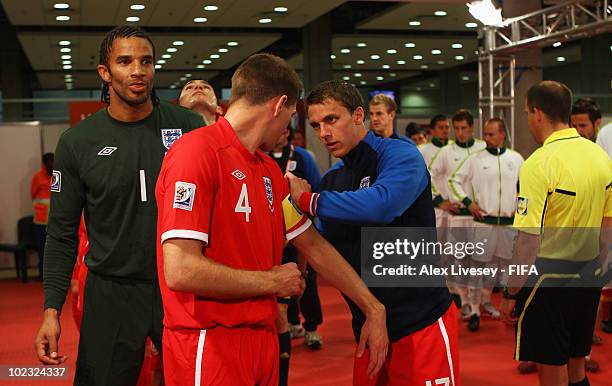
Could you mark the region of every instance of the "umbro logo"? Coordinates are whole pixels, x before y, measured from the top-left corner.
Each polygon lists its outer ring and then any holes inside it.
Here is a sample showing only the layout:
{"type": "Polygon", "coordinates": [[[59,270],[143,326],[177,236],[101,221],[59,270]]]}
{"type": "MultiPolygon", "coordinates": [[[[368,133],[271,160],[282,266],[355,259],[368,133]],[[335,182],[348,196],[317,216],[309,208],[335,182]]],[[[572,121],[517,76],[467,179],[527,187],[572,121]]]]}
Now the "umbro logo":
{"type": "Polygon", "coordinates": [[[233,176],[239,180],[242,180],[246,177],[244,173],[241,171],[237,169],[231,173],[233,176]]]}
{"type": "Polygon", "coordinates": [[[97,155],[102,156],[107,156],[111,154],[116,150],[117,150],[117,147],[109,147],[107,146],[100,150],[97,155]]]}

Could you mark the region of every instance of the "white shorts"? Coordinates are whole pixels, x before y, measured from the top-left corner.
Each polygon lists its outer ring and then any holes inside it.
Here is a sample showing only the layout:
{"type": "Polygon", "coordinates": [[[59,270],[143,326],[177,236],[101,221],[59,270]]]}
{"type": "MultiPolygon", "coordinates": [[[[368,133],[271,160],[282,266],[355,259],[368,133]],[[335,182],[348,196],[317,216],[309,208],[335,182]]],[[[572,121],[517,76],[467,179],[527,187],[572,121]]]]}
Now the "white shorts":
{"type": "Polygon", "coordinates": [[[511,260],[517,232],[512,226],[499,225],[493,225],[480,222],[474,221],[473,228],[473,235],[470,239],[476,243],[483,243],[484,253],[480,254],[476,253],[472,255],[472,259],[479,262],[491,262],[496,257],[507,260],[511,260]]]}

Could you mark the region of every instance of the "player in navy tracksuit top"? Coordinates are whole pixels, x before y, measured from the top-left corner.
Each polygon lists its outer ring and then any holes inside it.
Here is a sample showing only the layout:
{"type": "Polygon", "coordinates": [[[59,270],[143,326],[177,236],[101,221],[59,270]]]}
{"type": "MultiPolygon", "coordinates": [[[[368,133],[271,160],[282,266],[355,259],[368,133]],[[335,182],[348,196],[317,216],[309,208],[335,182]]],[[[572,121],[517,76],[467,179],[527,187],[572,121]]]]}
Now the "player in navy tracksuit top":
{"type": "MultiPolygon", "coordinates": [[[[430,176],[423,158],[412,141],[383,138],[366,131],[363,121],[363,101],[355,87],[343,81],[327,81],[314,88],[306,101],[309,121],[331,154],[342,159],[323,176],[319,194],[306,192],[295,178],[290,179],[292,197],[296,198],[301,209],[319,217],[323,234],[348,261],[356,271],[360,272],[361,262],[360,239],[362,226],[409,227],[435,228],[435,217],[431,196],[430,176]]],[[[451,297],[442,277],[437,286],[424,288],[384,287],[369,288],[386,307],[389,338],[392,345],[378,380],[371,380],[366,377],[367,356],[355,360],[354,385],[374,385],[377,381],[403,385],[417,385],[436,384],[459,385],[457,320],[455,307],[451,307],[451,297]]],[[[364,314],[347,298],[353,317],[353,329],[357,340],[365,320],[364,314]]]]}

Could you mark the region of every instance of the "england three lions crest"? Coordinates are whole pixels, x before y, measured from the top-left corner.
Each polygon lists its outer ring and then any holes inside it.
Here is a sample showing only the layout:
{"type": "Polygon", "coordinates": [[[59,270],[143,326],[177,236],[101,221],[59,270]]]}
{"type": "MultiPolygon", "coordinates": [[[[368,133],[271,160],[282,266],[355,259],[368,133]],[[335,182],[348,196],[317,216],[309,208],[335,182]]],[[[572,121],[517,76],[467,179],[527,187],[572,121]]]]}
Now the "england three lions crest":
{"type": "Polygon", "coordinates": [[[164,147],[165,147],[166,151],[168,151],[174,142],[182,136],[182,130],[180,129],[161,129],[162,141],[164,147]]]}
{"type": "Polygon", "coordinates": [[[272,180],[268,177],[263,177],[264,184],[269,205],[270,211],[274,213],[273,199],[272,180]]]}

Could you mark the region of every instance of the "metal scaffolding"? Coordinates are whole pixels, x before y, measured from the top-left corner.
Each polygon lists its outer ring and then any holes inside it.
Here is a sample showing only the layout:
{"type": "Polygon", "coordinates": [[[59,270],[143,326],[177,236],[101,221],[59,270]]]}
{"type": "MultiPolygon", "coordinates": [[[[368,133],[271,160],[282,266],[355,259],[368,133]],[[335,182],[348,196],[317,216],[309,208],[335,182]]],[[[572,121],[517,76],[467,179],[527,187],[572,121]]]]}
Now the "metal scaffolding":
{"type": "Polygon", "coordinates": [[[607,0],[575,0],[566,2],[521,16],[504,20],[503,26],[499,27],[486,26],[479,31],[479,129],[482,136],[483,122],[492,117],[499,117],[506,120],[510,132],[511,146],[514,145],[515,122],[514,118],[515,60],[512,54],[529,48],[549,46],[556,42],[566,42],[612,31],[612,7],[607,0]]]}

